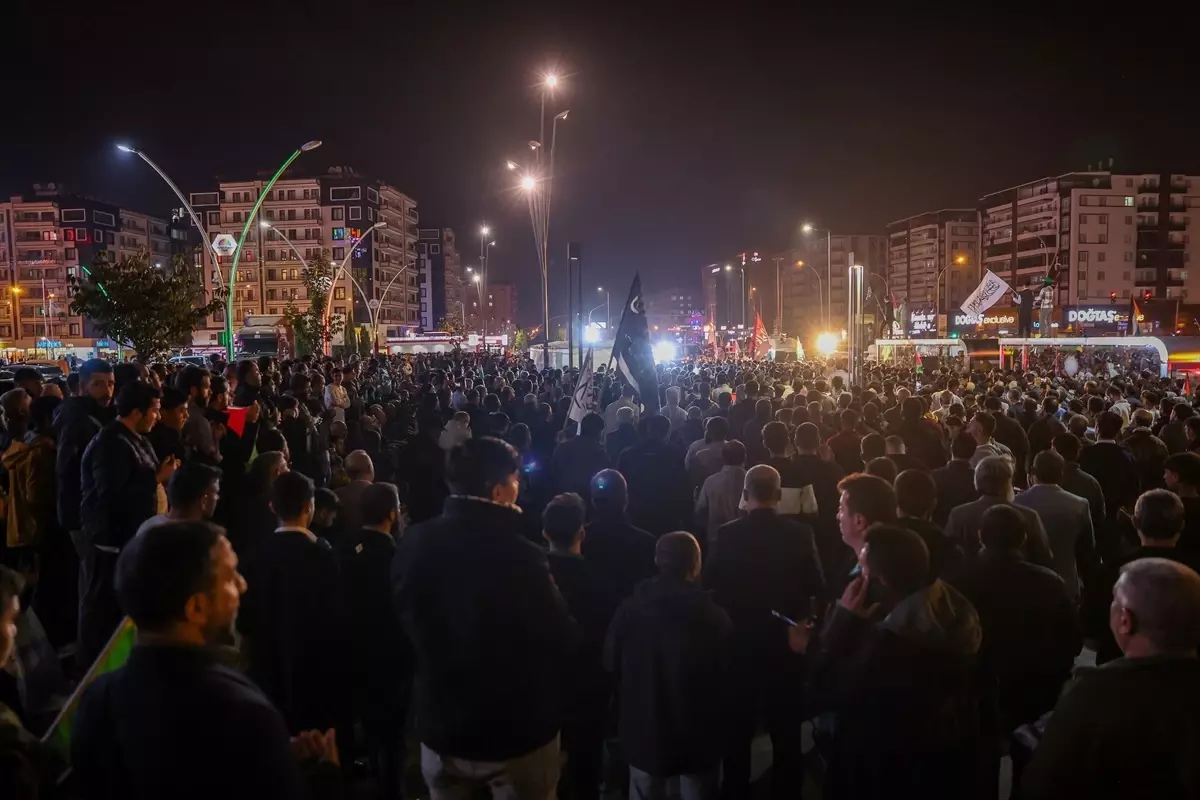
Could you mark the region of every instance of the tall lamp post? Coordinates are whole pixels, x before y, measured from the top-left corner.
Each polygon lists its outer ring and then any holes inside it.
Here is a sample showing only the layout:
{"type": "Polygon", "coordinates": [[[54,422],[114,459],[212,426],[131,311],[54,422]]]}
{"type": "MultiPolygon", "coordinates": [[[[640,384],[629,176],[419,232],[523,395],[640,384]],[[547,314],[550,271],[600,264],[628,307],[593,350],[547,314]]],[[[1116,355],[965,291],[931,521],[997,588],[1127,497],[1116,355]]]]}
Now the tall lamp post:
{"type": "MultiPolygon", "coordinates": [[[[825,227],[826,249],[826,279],[825,283],[826,293],[826,319],[830,318],[832,305],[831,302],[831,229],[825,227]]],[[[804,223],[801,229],[804,234],[810,234],[817,230],[811,223],[804,223]]]]}
{"type": "MultiPolygon", "coordinates": [[[[827,309],[820,304],[820,298],[824,293],[824,289],[821,277],[818,270],[814,269],[810,269],[808,274],[812,274],[816,279],[818,284],[818,309],[821,313],[820,314],[823,329],[828,329],[829,321],[826,313],[827,309]]],[[[803,260],[799,260],[795,263],[797,268],[803,269],[806,265],[803,260]]]]}
{"type": "MultiPolygon", "coordinates": [[[[605,293],[606,299],[606,331],[608,331],[610,336],[612,336],[611,327],[611,298],[610,291],[598,286],[596,291],[605,293]]],[[[589,324],[590,322],[590,312],[589,314],[589,324]]]]}
{"type": "MultiPolygon", "coordinates": [[[[487,277],[490,248],[495,245],[495,240],[489,241],[491,227],[485,224],[480,227],[480,262],[482,279],[476,278],[477,283],[481,285],[480,292],[481,313],[487,314],[484,310],[482,293],[487,292],[488,277],[487,277]]],[[[483,316],[481,323],[485,352],[487,347],[486,339],[487,335],[487,317],[483,316]]]]}
{"type": "MultiPolygon", "coordinates": [[[[375,229],[383,229],[389,227],[385,221],[381,220],[376,222],[371,226],[356,240],[352,241],[347,253],[335,273],[330,286],[330,295],[327,301],[322,325],[323,351],[326,355],[330,354],[331,341],[328,332],[334,289],[341,278],[353,256],[355,248],[364,241],[375,229]]],[[[397,277],[406,270],[408,265],[406,264],[397,273],[397,277]]],[[[367,308],[370,312],[369,302],[367,308]]]]}
{"type": "MultiPolygon", "coordinates": [[[[965,255],[959,253],[950,263],[938,270],[935,281],[935,310],[934,308],[935,321],[940,313],[941,291],[941,281],[944,274],[953,266],[961,266],[966,265],[968,260],[965,255]]],[[[949,296],[949,287],[947,287],[947,296],[949,296]]]]}

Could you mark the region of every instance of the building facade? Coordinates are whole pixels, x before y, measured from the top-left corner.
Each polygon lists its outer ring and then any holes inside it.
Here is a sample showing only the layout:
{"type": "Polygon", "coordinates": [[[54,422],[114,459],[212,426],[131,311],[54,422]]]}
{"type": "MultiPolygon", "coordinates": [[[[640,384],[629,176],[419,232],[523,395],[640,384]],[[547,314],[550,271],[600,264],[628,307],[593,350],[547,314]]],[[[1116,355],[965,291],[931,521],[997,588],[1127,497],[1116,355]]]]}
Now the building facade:
{"type": "MultiPolygon", "coordinates": [[[[693,289],[676,286],[662,291],[645,293],[643,297],[648,324],[652,333],[656,331],[687,330],[696,324],[703,325],[705,320],[700,295],[693,289]]],[[[621,308],[618,299],[618,308],[614,309],[613,327],[619,323],[621,308]]],[[[603,319],[600,315],[608,313],[605,307],[610,304],[606,303],[597,309],[595,320],[603,319]]]]}
{"type": "Polygon", "coordinates": [[[512,334],[515,330],[518,311],[518,291],[515,283],[489,281],[487,288],[487,323],[486,332],[488,336],[506,334],[512,334]]]}
{"type": "Polygon", "coordinates": [[[979,212],[975,209],[943,209],[895,221],[887,226],[887,260],[886,287],[898,309],[902,307],[907,313],[908,335],[937,332],[937,315],[952,313],[978,285],[980,275],[979,244],[979,212]]]}
{"type": "MultiPolygon", "coordinates": [[[[809,344],[823,330],[840,331],[848,328],[849,275],[850,260],[864,268],[864,289],[863,312],[867,322],[874,322],[887,295],[883,292],[887,271],[887,238],[881,235],[832,233],[827,237],[815,236],[805,239],[804,244],[776,262],[774,258],[764,260],[759,271],[764,294],[763,318],[768,327],[775,314],[771,300],[774,295],[773,283],[777,282],[782,298],[782,316],[778,332],[809,344]]],[[[756,283],[754,295],[758,293],[760,283],[756,283]]]]}
{"type": "MultiPolygon", "coordinates": [[[[331,310],[356,325],[368,325],[375,315],[380,345],[388,337],[402,336],[421,326],[417,257],[418,217],[415,201],[391,185],[344,168],[334,168],[318,176],[281,178],[271,189],[245,239],[233,283],[232,302],[235,332],[247,315],[283,315],[290,304],[303,313],[310,304],[301,276],[306,263],[326,250],[339,277],[332,290],[331,310]],[[369,229],[381,222],[385,224],[366,234],[369,229]]],[[[227,232],[238,239],[269,178],[263,175],[250,180],[222,181],[212,190],[192,193],[189,200],[203,221],[210,239],[227,232]]],[[[213,265],[211,253],[201,252],[209,287],[228,286],[234,256],[222,257],[213,265]]],[[[225,325],[223,310],[208,320],[207,328],[194,337],[197,344],[216,344],[225,325]]]]}
{"type": "Polygon", "coordinates": [[[454,231],[449,228],[419,228],[419,233],[417,265],[421,326],[426,331],[442,330],[442,325],[452,322],[460,325],[465,332],[473,329],[467,324],[470,319],[463,296],[461,259],[457,249],[454,231]]]}
{"type": "Polygon", "coordinates": [[[170,222],[88,197],[66,193],[58,184],[36,184],[28,195],[10,197],[7,203],[0,203],[0,260],[7,272],[0,312],[0,349],[6,356],[53,357],[68,353],[84,359],[115,349],[114,344],[100,335],[90,320],[70,314],[69,278],[78,276],[104,250],[116,261],[145,251],[156,264],[167,264],[173,255],[170,222]]]}

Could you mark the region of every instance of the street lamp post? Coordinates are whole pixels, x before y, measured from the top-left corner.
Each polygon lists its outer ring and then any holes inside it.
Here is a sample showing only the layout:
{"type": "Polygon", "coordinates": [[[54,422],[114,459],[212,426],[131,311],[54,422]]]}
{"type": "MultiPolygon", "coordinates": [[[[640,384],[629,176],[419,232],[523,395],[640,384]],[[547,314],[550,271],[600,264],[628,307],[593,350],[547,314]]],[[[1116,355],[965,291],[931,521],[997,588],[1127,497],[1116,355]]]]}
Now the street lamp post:
{"type": "MultiPolygon", "coordinates": [[[[826,247],[826,280],[825,284],[826,290],[826,319],[831,318],[831,311],[832,307],[831,298],[831,229],[825,227],[826,247]]],[[[805,223],[801,229],[803,233],[808,234],[817,230],[811,223],[805,223]]]]}
{"type": "MultiPolygon", "coordinates": [[[[606,330],[610,332],[611,336],[611,298],[610,291],[598,286],[596,291],[605,293],[606,299],[605,305],[606,307],[606,330]]],[[[590,312],[589,314],[589,324],[590,322],[590,312]]]]}
{"type": "MultiPolygon", "coordinates": [[[[481,313],[487,315],[484,310],[482,293],[487,292],[489,248],[494,245],[496,241],[488,241],[491,229],[486,223],[480,227],[480,259],[482,279],[476,278],[481,287],[480,301],[481,307],[481,313]]],[[[487,318],[483,315],[481,324],[485,351],[487,345],[486,341],[487,331],[487,318]]]]}
{"type": "MultiPolygon", "coordinates": [[[[818,284],[818,308],[822,313],[820,314],[822,321],[822,328],[828,328],[829,322],[827,315],[824,313],[827,309],[821,307],[820,300],[821,296],[825,293],[821,277],[818,270],[810,269],[808,274],[812,274],[816,279],[818,284]]],[[[804,260],[797,260],[796,266],[802,269],[805,265],[804,260]]]]}
{"type": "MultiPolygon", "coordinates": [[[[954,258],[951,262],[937,271],[935,282],[935,320],[940,313],[941,291],[941,281],[944,274],[953,266],[961,266],[967,264],[967,259],[965,255],[960,254],[954,258]]],[[[949,289],[947,286],[947,295],[949,298],[949,289]]]]}
{"type": "MultiPolygon", "coordinates": [[[[347,253],[335,273],[329,289],[329,295],[327,299],[322,327],[322,348],[325,355],[330,355],[330,337],[328,333],[334,290],[345,271],[347,265],[353,256],[355,248],[361,243],[376,229],[383,229],[389,227],[385,221],[381,220],[376,222],[365,231],[356,241],[352,241],[347,253]]],[[[398,271],[397,276],[409,266],[406,264],[398,271]]]]}

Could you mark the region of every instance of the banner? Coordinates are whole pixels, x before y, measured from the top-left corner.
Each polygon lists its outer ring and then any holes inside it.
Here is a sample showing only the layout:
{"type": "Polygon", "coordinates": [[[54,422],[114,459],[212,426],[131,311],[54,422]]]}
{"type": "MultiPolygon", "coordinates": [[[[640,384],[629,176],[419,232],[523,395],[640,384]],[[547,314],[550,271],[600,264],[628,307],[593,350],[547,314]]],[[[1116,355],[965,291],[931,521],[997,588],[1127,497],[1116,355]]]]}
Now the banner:
{"type": "Polygon", "coordinates": [[[756,315],[754,325],[748,347],[750,359],[760,359],[765,358],[771,348],[771,344],[760,315],[756,315]]]}
{"type": "Polygon", "coordinates": [[[989,269],[980,284],[961,305],[962,312],[972,315],[980,315],[996,303],[1011,290],[1008,284],[989,269]]]}
{"type": "Polygon", "coordinates": [[[593,350],[589,348],[586,358],[581,368],[577,384],[573,393],[568,419],[577,423],[581,422],[583,418],[592,408],[594,376],[593,369],[593,350]]]}
{"type": "Polygon", "coordinates": [[[636,391],[645,415],[657,413],[660,406],[656,368],[649,336],[649,329],[643,301],[640,275],[635,275],[614,341],[613,354],[620,372],[636,391]]]}

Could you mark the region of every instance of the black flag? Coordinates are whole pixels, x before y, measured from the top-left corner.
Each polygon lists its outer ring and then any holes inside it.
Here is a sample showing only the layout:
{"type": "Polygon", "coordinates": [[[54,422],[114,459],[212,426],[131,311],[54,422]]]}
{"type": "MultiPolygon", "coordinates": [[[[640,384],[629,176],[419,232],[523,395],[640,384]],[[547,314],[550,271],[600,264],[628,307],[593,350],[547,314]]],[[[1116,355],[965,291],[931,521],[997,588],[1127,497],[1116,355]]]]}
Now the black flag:
{"type": "Polygon", "coordinates": [[[649,328],[643,302],[640,275],[635,275],[614,341],[613,356],[620,371],[637,392],[645,414],[657,413],[660,405],[656,370],[649,335],[649,328]]]}

